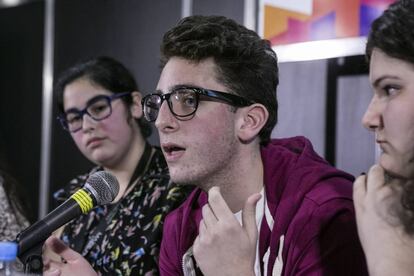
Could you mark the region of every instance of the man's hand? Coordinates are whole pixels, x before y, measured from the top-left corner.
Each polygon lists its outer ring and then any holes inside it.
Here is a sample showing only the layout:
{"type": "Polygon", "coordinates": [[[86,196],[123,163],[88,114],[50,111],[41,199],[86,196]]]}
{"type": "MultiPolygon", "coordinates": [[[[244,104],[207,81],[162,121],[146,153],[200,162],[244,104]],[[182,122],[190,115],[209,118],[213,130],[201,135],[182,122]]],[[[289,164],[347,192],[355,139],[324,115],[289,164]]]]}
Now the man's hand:
{"type": "Polygon", "coordinates": [[[371,276],[386,275],[414,275],[414,239],[405,233],[401,224],[398,219],[392,211],[395,208],[394,203],[400,204],[400,200],[395,190],[400,185],[399,181],[406,181],[399,179],[394,179],[390,182],[385,182],[384,171],[379,165],[375,165],[369,170],[368,175],[361,175],[355,180],[353,194],[359,235],[367,260],[368,265],[371,276]]]}
{"type": "Polygon", "coordinates": [[[218,187],[214,187],[209,190],[209,202],[203,207],[202,212],[203,218],[200,223],[199,230],[199,234],[194,243],[193,248],[194,256],[203,274],[207,276],[228,275],[254,275],[254,267],[256,251],[257,235],[257,229],[255,213],[256,209],[256,204],[260,198],[260,194],[253,194],[248,198],[242,211],[242,227],[224,200],[220,192],[218,187]]]}
{"type": "Polygon", "coordinates": [[[80,276],[96,276],[97,274],[92,268],[88,262],[78,253],[70,248],[57,238],[52,236],[46,240],[45,245],[45,251],[49,252],[48,256],[43,255],[44,269],[43,276],[71,276],[75,275],[80,276]],[[60,260],[53,259],[49,257],[51,256],[50,252],[57,254],[60,258],[60,260]]]}

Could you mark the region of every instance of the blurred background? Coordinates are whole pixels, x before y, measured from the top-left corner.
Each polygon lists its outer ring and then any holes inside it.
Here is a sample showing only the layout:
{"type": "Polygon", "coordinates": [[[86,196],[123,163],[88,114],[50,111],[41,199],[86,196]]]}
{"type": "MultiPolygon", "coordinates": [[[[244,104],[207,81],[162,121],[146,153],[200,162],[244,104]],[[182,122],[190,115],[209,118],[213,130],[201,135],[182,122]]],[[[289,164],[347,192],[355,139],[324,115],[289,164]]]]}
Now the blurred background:
{"type": "MultiPolygon", "coordinates": [[[[270,40],[279,58],[280,84],[278,89],[279,111],[279,122],[272,134],[273,137],[304,135],[312,141],[316,151],[334,165],[355,175],[367,170],[375,161],[377,152],[373,135],[362,128],[360,121],[372,95],[368,79],[368,69],[364,55],[365,38],[371,22],[393,1],[385,0],[166,0],[0,0],[0,150],[6,155],[11,172],[26,189],[34,216],[42,217],[53,207],[52,194],[79,173],[87,170],[92,166],[77,150],[68,133],[63,131],[57,121],[56,100],[52,92],[53,80],[65,69],[80,61],[101,55],[111,56],[121,61],[132,71],[143,94],[150,93],[155,89],[159,75],[159,46],[163,34],[183,17],[194,14],[213,15],[223,15],[232,18],[270,40]]],[[[158,144],[158,138],[155,130],[150,139],[151,143],[158,144]]]]}

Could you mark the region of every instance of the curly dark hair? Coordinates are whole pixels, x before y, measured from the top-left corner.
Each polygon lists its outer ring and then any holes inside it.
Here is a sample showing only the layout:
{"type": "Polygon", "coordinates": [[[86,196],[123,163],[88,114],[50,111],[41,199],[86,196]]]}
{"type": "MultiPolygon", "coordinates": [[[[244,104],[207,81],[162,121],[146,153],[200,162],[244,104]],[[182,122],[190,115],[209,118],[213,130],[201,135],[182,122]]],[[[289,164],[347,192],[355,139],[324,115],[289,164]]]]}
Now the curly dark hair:
{"type": "Polygon", "coordinates": [[[213,58],[218,72],[218,81],[227,87],[230,91],[254,102],[263,104],[269,112],[269,118],[259,134],[263,146],[270,141],[271,133],[277,122],[277,101],[276,94],[279,81],[277,59],[276,53],[271,49],[269,41],[260,38],[257,33],[223,16],[191,16],[181,20],[178,24],[164,35],[161,47],[161,68],[165,65],[171,57],[179,57],[196,62],[199,62],[208,58],[213,58]]]}
{"type": "Polygon", "coordinates": [[[35,215],[32,211],[33,209],[28,202],[28,195],[22,185],[10,173],[11,169],[7,161],[5,146],[2,136],[0,136],[0,181],[1,181],[0,185],[3,185],[6,197],[15,215],[18,213],[22,214],[25,218],[31,222],[33,222],[35,218],[35,215]]]}
{"type": "Polygon", "coordinates": [[[402,186],[401,201],[402,211],[401,211],[399,216],[404,226],[406,233],[412,236],[414,236],[414,180],[410,179],[402,186]]]}
{"type": "MultiPolygon", "coordinates": [[[[59,112],[64,113],[63,100],[63,96],[65,87],[76,80],[83,78],[87,79],[93,83],[102,87],[113,93],[117,93],[138,91],[138,87],[134,78],[128,69],[118,61],[109,57],[102,56],[85,61],[75,65],[64,71],[60,76],[55,85],[54,89],[57,97],[57,101],[59,112]]],[[[145,139],[150,136],[152,130],[150,125],[144,118],[140,118],[137,122],[140,128],[141,133],[145,139]]],[[[120,98],[129,106],[132,104],[132,96],[120,98]]]]}
{"type": "MultiPolygon", "coordinates": [[[[374,49],[379,49],[387,55],[411,63],[414,67],[414,0],[400,0],[390,5],[384,13],[372,23],[366,47],[366,57],[369,62],[374,49]]],[[[414,236],[414,179],[410,179],[405,181],[399,181],[399,187],[394,189],[395,196],[394,197],[395,202],[392,206],[390,213],[397,216],[402,224],[407,234],[414,236]]]]}
{"type": "MultiPolygon", "coordinates": [[[[404,229],[405,233],[414,237],[414,179],[405,179],[389,177],[391,179],[386,183],[392,187],[393,193],[389,198],[389,222],[394,225],[402,224],[404,229]]],[[[384,174],[387,175],[387,173],[384,174]]]]}

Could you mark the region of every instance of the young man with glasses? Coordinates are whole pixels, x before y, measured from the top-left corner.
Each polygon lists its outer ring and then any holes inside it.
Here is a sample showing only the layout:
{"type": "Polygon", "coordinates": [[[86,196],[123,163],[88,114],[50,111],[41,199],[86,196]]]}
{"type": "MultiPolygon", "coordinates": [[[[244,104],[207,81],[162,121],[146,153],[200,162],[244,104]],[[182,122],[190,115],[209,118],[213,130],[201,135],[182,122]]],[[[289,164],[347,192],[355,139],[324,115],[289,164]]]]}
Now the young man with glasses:
{"type": "Polygon", "coordinates": [[[167,216],[164,226],[159,264],[161,275],[279,275],[367,275],[363,253],[358,240],[352,200],[352,183],[353,177],[332,167],[314,152],[309,141],[303,137],[270,140],[270,136],[277,120],[277,108],[276,91],[278,83],[278,69],[276,56],[266,40],[261,39],[256,33],[224,17],[210,16],[192,16],[182,20],[164,35],[161,48],[162,70],[156,92],[142,98],[144,117],[154,122],[159,132],[161,146],[169,168],[171,179],[179,185],[194,184],[198,187],[180,207],[167,216]]]}
{"type": "MultiPolygon", "coordinates": [[[[192,16],[183,19],[164,36],[162,44],[162,72],[155,93],[146,96],[141,100],[146,119],[154,121],[159,133],[161,146],[173,181],[181,185],[194,184],[198,187],[179,208],[168,215],[164,223],[159,265],[161,275],[265,275],[367,275],[365,260],[357,235],[352,198],[352,176],[335,169],[315,153],[310,142],[304,137],[271,140],[270,136],[277,120],[277,108],[276,91],[278,83],[278,69],[276,55],[270,47],[268,41],[262,39],[255,33],[227,18],[214,16],[192,16]]],[[[82,271],[82,275],[95,275],[85,273],[87,265],[70,249],[54,244],[49,245],[69,262],[72,273],[82,271]]]]}

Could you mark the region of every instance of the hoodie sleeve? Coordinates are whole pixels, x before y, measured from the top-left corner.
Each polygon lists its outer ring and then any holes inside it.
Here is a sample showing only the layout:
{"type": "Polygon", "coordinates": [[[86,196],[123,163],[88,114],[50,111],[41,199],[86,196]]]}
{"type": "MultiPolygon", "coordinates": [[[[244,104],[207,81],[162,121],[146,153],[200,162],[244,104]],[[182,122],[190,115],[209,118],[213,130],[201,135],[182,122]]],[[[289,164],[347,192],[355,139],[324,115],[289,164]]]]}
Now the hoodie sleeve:
{"type": "MultiPolygon", "coordinates": [[[[332,275],[341,276],[368,275],[364,254],[358,237],[352,201],[345,199],[336,198],[309,210],[313,210],[311,215],[307,220],[306,225],[299,234],[291,253],[296,262],[286,267],[285,275],[332,275]]],[[[311,201],[307,203],[313,204],[311,201]]]]}

